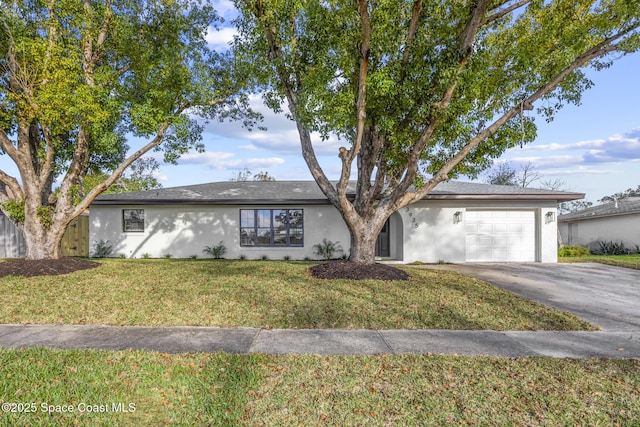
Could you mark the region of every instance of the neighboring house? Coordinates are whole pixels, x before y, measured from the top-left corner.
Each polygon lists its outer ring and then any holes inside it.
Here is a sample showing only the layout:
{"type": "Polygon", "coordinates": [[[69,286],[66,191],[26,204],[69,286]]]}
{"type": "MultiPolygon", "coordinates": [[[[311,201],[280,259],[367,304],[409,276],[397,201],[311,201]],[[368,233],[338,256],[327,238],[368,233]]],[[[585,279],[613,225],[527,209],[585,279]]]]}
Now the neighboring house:
{"type": "MultiPolygon", "coordinates": [[[[324,239],[340,243],[347,255],[350,241],[348,230],[339,213],[328,201],[315,182],[248,182],[222,182],[99,196],[90,207],[90,236],[92,242],[107,241],[113,246],[113,256],[140,257],[146,256],[186,258],[194,255],[203,257],[203,247],[217,245],[222,241],[227,249],[225,258],[258,259],[265,255],[270,259],[283,259],[286,255],[292,259],[316,258],[313,247],[324,239]]],[[[556,203],[582,198],[584,194],[451,181],[442,183],[422,200],[393,214],[378,237],[377,257],[407,263],[416,261],[429,262],[557,262],[556,203]]]]}
{"type": "Polygon", "coordinates": [[[600,241],[611,241],[617,243],[622,242],[626,247],[633,248],[640,243],[640,197],[629,197],[612,202],[592,207],[575,212],[559,216],[558,225],[562,243],[568,245],[580,245],[593,249],[597,249],[600,241]]]}

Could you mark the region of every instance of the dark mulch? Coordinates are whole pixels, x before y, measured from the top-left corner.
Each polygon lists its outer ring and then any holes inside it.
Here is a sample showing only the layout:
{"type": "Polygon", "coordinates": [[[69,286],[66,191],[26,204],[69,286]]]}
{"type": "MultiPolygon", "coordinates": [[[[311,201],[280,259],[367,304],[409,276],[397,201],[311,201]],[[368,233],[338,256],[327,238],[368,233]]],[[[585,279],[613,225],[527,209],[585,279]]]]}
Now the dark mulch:
{"type": "Polygon", "coordinates": [[[33,277],[36,276],[57,275],[66,274],[81,270],[89,269],[99,267],[99,263],[79,258],[62,258],[60,259],[30,260],[24,259],[12,259],[4,262],[0,262],[0,277],[13,276],[33,277]]]}
{"type": "Polygon", "coordinates": [[[407,280],[409,276],[405,271],[383,264],[362,264],[345,261],[331,261],[326,263],[317,265],[310,268],[312,276],[323,279],[346,279],[363,280],[367,279],[380,280],[407,280]]]}

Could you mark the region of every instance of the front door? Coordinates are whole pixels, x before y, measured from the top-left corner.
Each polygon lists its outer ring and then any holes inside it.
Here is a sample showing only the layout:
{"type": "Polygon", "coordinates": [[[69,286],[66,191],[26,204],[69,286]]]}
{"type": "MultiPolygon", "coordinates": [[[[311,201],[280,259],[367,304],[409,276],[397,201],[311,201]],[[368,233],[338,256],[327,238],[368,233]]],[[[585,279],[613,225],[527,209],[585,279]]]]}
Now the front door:
{"type": "Polygon", "coordinates": [[[390,257],[390,233],[389,220],[388,218],[384,225],[377,238],[375,252],[375,256],[380,257],[390,257]]]}

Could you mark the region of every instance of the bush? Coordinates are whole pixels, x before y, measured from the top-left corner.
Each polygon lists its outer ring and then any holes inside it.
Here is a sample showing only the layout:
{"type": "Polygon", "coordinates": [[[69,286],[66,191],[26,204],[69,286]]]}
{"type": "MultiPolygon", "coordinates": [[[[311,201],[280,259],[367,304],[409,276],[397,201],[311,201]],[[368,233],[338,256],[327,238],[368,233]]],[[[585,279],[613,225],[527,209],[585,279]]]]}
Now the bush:
{"type": "Polygon", "coordinates": [[[587,256],[590,254],[588,249],[582,246],[563,246],[558,249],[558,257],[578,257],[587,256]]]}
{"type": "Polygon", "coordinates": [[[598,241],[598,247],[592,251],[593,254],[598,255],[626,255],[630,253],[622,242],[604,241],[598,241]]]}
{"type": "Polygon", "coordinates": [[[109,241],[100,240],[95,242],[94,243],[92,257],[95,258],[104,258],[108,256],[113,252],[113,248],[109,241]]]}
{"type": "Polygon", "coordinates": [[[217,246],[205,246],[204,250],[202,251],[210,255],[215,259],[222,259],[224,254],[226,253],[226,247],[223,242],[221,240],[217,246]]]}
{"type": "Polygon", "coordinates": [[[322,242],[318,244],[314,245],[314,253],[322,258],[327,261],[334,258],[334,254],[340,253],[344,252],[342,248],[339,244],[339,241],[335,242],[335,243],[331,241],[324,238],[322,242]]]}

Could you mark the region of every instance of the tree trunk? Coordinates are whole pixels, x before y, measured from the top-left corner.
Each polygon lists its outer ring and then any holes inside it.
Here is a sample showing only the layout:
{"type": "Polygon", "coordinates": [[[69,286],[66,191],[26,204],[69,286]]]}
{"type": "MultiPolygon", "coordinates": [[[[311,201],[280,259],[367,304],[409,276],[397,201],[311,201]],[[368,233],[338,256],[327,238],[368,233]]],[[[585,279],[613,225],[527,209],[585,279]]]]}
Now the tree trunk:
{"type": "Polygon", "coordinates": [[[377,235],[356,236],[352,231],[351,236],[351,243],[349,261],[352,262],[362,264],[375,264],[375,251],[377,235]]]}
{"type": "Polygon", "coordinates": [[[26,259],[36,260],[39,259],[58,259],[62,257],[61,248],[61,241],[67,225],[55,221],[48,227],[41,221],[36,212],[31,213],[29,209],[26,209],[23,229],[26,248],[26,259]]]}
{"type": "Polygon", "coordinates": [[[344,220],[350,232],[350,252],[349,261],[361,264],[375,264],[375,249],[378,236],[384,224],[392,212],[388,212],[384,211],[374,211],[367,215],[359,215],[354,212],[348,213],[341,212],[344,220]]]}

